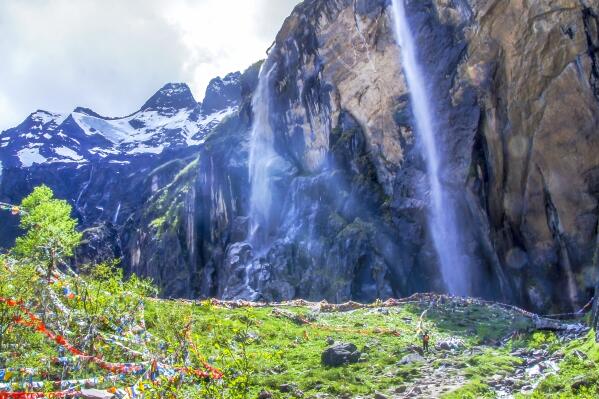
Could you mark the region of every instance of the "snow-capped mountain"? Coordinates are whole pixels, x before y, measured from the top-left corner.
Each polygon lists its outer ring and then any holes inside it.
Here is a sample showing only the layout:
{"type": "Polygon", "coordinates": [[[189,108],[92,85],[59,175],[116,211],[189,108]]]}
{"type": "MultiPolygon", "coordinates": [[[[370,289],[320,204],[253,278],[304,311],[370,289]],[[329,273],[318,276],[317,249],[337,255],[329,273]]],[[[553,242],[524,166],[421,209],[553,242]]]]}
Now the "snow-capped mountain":
{"type": "Polygon", "coordinates": [[[228,116],[237,111],[241,98],[240,73],[232,73],[223,78],[213,79],[207,89],[204,104],[197,102],[186,84],[180,83],[169,83],[156,92],[138,111],[128,116],[115,118],[101,116],[90,109],[79,107],[69,114],[62,115],[40,110],[33,113],[17,127],[5,131],[0,134],[0,161],[4,167],[20,167],[27,168],[37,164],[83,164],[104,159],[111,163],[128,163],[130,158],[145,154],[160,154],[164,151],[198,145],[202,143],[215,126],[228,116]]]}

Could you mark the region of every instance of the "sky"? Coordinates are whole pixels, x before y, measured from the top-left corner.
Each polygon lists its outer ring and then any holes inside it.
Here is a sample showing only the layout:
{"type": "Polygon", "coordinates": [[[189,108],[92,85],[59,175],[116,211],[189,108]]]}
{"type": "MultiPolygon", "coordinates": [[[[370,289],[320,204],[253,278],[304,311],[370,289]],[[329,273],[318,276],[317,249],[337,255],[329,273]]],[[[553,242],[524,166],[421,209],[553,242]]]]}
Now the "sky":
{"type": "Polygon", "coordinates": [[[198,102],[203,99],[206,86],[212,78],[246,68],[263,57],[284,20],[300,0],[0,0],[0,131],[15,126],[37,109],[66,114],[78,106],[90,108],[104,116],[122,116],[134,112],[155,92],[167,82],[187,82],[198,102]]]}

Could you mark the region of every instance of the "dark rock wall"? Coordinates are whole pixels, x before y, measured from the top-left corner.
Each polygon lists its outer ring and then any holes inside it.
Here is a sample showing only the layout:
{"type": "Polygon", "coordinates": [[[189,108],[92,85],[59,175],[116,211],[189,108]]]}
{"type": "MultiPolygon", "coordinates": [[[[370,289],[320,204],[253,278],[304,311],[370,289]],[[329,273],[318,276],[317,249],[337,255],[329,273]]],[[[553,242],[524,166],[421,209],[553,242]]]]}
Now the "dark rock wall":
{"type": "MultiPolygon", "coordinates": [[[[407,7],[436,115],[439,147],[445,155],[442,180],[456,204],[464,245],[473,263],[467,276],[474,295],[517,302],[537,310],[551,308],[572,309],[587,300],[593,289],[596,273],[591,262],[597,232],[596,157],[590,154],[597,150],[596,52],[596,6],[573,1],[541,2],[461,1],[409,1],[407,7]]],[[[236,246],[224,270],[241,275],[249,269],[253,276],[228,281],[226,286],[250,284],[251,289],[229,289],[235,295],[272,299],[295,297],[372,300],[378,297],[405,295],[418,290],[443,290],[426,226],[427,182],[417,135],[413,135],[408,92],[401,70],[401,61],[392,35],[388,1],[333,1],[303,2],[283,25],[269,59],[275,67],[271,84],[275,112],[270,119],[275,131],[275,148],[287,163],[275,193],[278,204],[274,217],[281,221],[279,230],[272,233],[270,250],[257,257],[248,246],[236,246]],[[344,140],[354,145],[338,151],[344,140]]]]}

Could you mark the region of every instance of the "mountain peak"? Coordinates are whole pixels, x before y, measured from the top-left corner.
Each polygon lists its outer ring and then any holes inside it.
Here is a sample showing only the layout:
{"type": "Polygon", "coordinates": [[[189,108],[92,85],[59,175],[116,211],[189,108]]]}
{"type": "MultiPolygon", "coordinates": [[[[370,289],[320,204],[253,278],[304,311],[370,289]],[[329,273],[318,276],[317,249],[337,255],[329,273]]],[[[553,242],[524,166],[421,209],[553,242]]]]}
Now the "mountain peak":
{"type": "Polygon", "coordinates": [[[76,107],[73,112],[73,113],[77,113],[95,117],[98,118],[107,119],[109,118],[105,118],[100,115],[92,110],[88,108],[82,107],[76,107]]]}
{"type": "Polygon", "coordinates": [[[142,111],[150,109],[155,110],[168,110],[190,108],[196,108],[197,103],[188,85],[184,83],[168,83],[155,93],[141,108],[142,111]]]}
{"type": "Polygon", "coordinates": [[[229,107],[238,105],[241,101],[241,72],[228,73],[224,78],[218,77],[211,80],[207,88],[205,98],[203,102],[203,109],[205,113],[210,113],[229,107]]]}
{"type": "Polygon", "coordinates": [[[16,127],[12,129],[8,129],[5,131],[15,130],[22,131],[34,129],[40,131],[44,128],[49,126],[54,127],[60,123],[64,117],[63,115],[54,113],[44,110],[39,109],[32,113],[16,127]]]}
{"type": "Polygon", "coordinates": [[[39,122],[40,123],[45,124],[54,120],[60,117],[60,115],[44,110],[39,109],[29,115],[28,119],[35,122],[39,122]]]}

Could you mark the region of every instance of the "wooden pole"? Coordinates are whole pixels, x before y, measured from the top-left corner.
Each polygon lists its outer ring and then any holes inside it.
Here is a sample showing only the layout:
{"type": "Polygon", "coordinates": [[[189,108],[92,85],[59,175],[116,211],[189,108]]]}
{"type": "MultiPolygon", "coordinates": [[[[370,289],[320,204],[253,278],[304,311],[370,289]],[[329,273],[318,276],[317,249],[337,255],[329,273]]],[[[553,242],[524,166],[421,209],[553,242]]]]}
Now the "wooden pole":
{"type": "Polygon", "coordinates": [[[594,328],[595,332],[596,342],[599,342],[599,218],[598,220],[597,233],[595,251],[593,259],[593,268],[595,272],[595,291],[593,307],[591,327],[594,328]]]}

